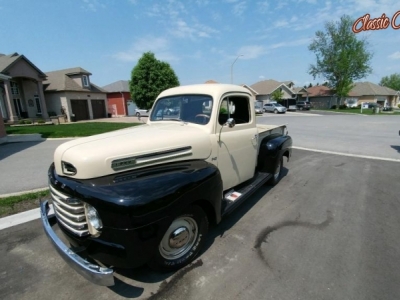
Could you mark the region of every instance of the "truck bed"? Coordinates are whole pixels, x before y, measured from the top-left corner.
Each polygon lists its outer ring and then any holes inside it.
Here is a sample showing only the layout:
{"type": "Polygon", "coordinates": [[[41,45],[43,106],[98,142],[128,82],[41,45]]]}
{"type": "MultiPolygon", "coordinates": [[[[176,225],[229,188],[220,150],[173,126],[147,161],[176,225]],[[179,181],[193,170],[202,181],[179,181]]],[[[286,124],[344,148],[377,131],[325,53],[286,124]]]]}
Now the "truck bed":
{"type": "Polygon", "coordinates": [[[286,125],[270,125],[260,124],[256,124],[258,131],[259,136],[258,140],[260,143],[263,139],[265,137],[271,134],[276,133],[285,134],[285,131],[286,125]]]}

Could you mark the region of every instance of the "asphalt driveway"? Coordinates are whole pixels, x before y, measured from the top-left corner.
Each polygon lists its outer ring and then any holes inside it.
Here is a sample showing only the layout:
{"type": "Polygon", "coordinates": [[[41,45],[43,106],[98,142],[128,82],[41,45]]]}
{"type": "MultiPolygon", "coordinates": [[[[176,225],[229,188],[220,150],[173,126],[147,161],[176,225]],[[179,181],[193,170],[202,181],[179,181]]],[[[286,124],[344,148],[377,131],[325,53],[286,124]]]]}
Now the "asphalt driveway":
{"type": "Polygon", "coordinates": [[[0,231],[0,298],[5,299],[188,299],[372,299],[400,299],[400,293],[400,261],[399,200],[400,188],[398,184],[388,187],[387,182],[397,182],[400,177],[400,163],[294,150],[293,159],[286,165],[285,176],[275,188],[264,187],[228,217],[218,226],[211,229],[204,252],[193,264],[173,274],[156,273],[145,267],[135,270],[116,270],[117,285],[111,288],[96,286],[88,282],[64,263],[45,236],[38,220],[0,231]]]}

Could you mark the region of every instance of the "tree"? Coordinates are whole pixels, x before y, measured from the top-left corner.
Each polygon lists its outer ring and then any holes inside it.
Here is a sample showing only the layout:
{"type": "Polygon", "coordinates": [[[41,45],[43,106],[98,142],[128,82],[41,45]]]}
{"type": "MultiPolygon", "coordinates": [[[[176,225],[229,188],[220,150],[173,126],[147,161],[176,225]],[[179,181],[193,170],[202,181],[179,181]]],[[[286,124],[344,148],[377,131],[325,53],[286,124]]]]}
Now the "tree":
{"type": "Polygon", "coordinates": [[[131,79],[129,83],[129,86],[132,99],[138,107],[145,109],[149,109],[151,108],[156,97],[164,90],[173,87],[179,86],[179,80],[175,73],[168,63],[157,60],[152,52],[147,52],[142,55],[137,64],[132,70],[131,75],[131,79]]]}
{"type": "Polygon", "coordinates": [[[379,84],[379,85],[387,87],[392,89],[396,91],[400,91],[400,73],[395,73],[388,76],[384,76],[381,80],[379,84]]]}
{"type": "Polygon", "coordinates": [[[271,98],[277,101],[277,102],[281,102],[284,95],[284,93],[279,89],[277,89],[271,93],[271,98]]]}
{"type": "Polygon", "coordinates": [[[309,88],[311,88],[313,86],[311,82],[308,87],[309,88]]]}
{"type": "Polygon", "coordinates": [[[341,17],[339,22],[327,22],[325,25],[326,32],[317,31],[314,40],[309,46],[309,50],[316,54],[316,63],[310,65],[309,72],[314,78],[319,75],[326,78],[332,88],[341,101],[345,97],[347,97],[349,92],[353,86],[354,81],[363,78],[372,72],[370,65],[372,54],[368,49],[368,43],[366,39],[358,39],[352,30],[352,26],[354,22],[349,16],[345,15],[341,17]]]}

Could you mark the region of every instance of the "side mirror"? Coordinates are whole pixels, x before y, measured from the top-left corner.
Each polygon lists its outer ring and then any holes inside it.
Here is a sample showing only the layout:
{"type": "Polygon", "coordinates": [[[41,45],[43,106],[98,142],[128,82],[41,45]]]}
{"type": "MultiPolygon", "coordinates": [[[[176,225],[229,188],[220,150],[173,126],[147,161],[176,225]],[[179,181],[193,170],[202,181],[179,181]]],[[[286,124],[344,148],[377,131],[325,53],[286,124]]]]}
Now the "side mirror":
{"type": "Polygon", "coordinates": [[[228,128],[233,128],[235,125],[236,124],[234,118],[230,118],[226,121],[225,125],[227,125],[230,127],[228,128]]]}

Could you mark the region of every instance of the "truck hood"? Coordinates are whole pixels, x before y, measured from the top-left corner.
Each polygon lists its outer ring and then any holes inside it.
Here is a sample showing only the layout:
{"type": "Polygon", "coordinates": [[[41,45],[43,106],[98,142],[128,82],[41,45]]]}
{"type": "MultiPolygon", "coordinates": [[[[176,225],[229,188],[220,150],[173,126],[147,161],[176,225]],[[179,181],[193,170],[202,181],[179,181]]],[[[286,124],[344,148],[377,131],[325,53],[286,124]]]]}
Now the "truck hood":
{"type": "Polygon", "coordinates": [[[78,139],[64,143],[57,148],[54,155],[54,163],[57,174],[79,179],[87,179],[104,176],[119,172],[167,162],[191,159],[207,159],[211,153],[211,145],[209,134],[197,127],[181,123],[165,124],[147,124],[135,127],[78,139]]]}

